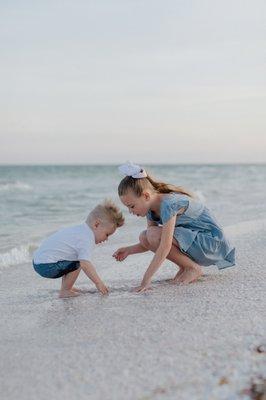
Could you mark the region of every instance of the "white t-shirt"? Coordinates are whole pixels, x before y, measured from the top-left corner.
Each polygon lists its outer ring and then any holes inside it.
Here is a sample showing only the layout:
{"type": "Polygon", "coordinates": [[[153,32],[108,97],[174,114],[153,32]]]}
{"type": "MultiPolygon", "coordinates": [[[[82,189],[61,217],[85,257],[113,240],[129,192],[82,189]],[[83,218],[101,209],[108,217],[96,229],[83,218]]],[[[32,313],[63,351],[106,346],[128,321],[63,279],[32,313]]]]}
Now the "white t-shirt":
{"type": "Polygon", "coordinates": [[[85,223],[82,224],[65,228],[58,231],[50,236],[42,242],[38,250],[34,254],[33,259],[35,264],[48,263],[53,263],[64,260],[71,261],[85,260],[90,261],[93,250],[95,246],[95,239],[94,234],[90,227],[85,223]]]}

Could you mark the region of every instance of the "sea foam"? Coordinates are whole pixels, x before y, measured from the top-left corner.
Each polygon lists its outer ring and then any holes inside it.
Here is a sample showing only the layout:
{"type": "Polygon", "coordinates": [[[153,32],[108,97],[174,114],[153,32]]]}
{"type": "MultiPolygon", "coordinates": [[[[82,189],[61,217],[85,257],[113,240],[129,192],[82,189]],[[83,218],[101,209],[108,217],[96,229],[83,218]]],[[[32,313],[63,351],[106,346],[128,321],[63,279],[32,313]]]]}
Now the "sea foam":
{"type": "Polygon", "coordinates": [[[30,262],[33,251],[37,248],[37,244],[28,244],[26,245],[21,245],[17,247],[15,247],[8,251],[4,253],[0,253],[0,267],[4,267],[13,266],[25,263],[30,262]]]}
{"type": "Polygon", "coordinates": [[[0,191],[28,191],[33,190],[33,187],[30,185],[26,183],[19,181],[3,181],[5,182],[0,182],[0,191]]]}

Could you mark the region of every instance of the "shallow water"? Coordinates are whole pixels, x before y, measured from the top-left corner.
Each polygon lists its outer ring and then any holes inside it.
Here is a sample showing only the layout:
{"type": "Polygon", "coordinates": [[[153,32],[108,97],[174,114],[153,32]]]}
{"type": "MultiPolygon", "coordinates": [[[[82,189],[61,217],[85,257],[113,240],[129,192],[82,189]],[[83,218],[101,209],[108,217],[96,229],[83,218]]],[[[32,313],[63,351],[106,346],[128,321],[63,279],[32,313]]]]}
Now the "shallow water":
{"type": "MultiPolygon", "coordinates": [[[[24,263],[30,261],[32,253],[43,237],[63,226],[79,223],[83,221],[93,206],[107,197],[114,199],[119,205],[119,200],[117,196],[117,185],[122,177],[119,173],[116,166],[0,166],[0,267],[7,267],[24,263]]],[[[154,165],[147,166],[147,170],[159,180],[178,185],[182,185],[195,192],[209,207],[223,226],[227,227],[228,232],[240,234],[252,230],[257,231],[261,225],[264,230],[266,214],[266,165],[154,165]]],[[[138,237],[138,233],[145,224],[145,220],[129,215],[127,210],[120,204],[126,216],[126,225],[123,229],[123,238],[138,237]]],[[[118,245],[122,235],[114,235],[110,242],[118,245]]]]}

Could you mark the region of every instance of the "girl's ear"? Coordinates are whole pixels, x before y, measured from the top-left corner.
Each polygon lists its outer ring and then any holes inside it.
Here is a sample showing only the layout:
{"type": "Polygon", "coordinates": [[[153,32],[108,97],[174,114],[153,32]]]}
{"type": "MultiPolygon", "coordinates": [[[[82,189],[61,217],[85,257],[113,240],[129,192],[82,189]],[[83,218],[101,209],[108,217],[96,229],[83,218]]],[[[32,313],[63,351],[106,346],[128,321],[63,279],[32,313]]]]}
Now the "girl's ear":
{"type": "Polygon", "coordinates": [[[143,191],[143,193],[142,194],[145,200],[150,200],[150,193],[147,191],[143,191]]]}

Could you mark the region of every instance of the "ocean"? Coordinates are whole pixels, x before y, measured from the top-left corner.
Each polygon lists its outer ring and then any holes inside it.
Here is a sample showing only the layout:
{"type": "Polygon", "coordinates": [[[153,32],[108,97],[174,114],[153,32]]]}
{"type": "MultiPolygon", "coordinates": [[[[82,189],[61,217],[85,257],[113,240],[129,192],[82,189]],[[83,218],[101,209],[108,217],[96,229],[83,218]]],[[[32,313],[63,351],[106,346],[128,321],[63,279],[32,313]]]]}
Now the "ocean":
{"type": "MultiPolygon", "coordinates": [[[[122,177],[116,166],[65,166],[0,166],[0,269],[17,266],[30,262],[32,254],[44,237],[62,227],[83,222],[90,210],[105,198],[111,198],[119,204],[119,199],[117,193],[117,187],[122,177]]],[[[223,227],[232,233],[245,234],[250,230],[255,231],[266,221],[266,164],[258,165],[149,165],[145,166],[150,174],[157,179],[165,182],[183,186],[195,192],[200,199],[207,204],[223,227]]],[[[139,232],[145,225],[145,220],[128,214],[127,208],[120,204],[126,218],[126,224],[123,231],[123,239],[134,237],[137,242],[139,232]]],[[[118,240],[115,235],[111,239],[113,244],[119,245],[118,240]]]]}

